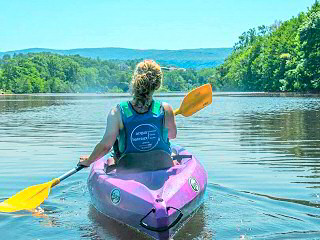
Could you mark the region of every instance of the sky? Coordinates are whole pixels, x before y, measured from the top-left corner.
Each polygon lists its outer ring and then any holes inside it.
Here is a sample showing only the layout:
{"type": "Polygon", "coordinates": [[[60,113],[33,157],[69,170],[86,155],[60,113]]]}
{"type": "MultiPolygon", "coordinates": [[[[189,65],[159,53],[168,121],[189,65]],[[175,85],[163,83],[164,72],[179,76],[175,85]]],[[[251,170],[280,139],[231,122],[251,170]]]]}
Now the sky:
{"type": "Polygon", "coordinates": [[[311,7],[315,0],[157,0],[45,0],[0,0],[0,52],[32,48],[68,49],[83,48],[117,47],[139,49],[168,49],[172,50],[183,49],[233,47],[242,33],[252,28],[262,25],[270,26],[276,21],[283,21],[288,20],[311,7]]]}

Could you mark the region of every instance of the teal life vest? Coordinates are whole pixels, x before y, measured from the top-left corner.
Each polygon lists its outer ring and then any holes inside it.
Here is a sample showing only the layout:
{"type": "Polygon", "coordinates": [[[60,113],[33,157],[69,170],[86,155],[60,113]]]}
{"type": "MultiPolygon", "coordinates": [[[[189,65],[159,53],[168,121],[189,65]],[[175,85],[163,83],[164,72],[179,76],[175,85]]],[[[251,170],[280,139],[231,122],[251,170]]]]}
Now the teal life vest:
{"type": "Polygon", "coordinates": [[[170,143],[168,137],[168,129],[164,127],[164,110],[162,105],[160,101],[153,100],[151,105],[148,111],[144,113],[139,113],[135,111],[130,102],[121,102],[118,106],[121,116],[123,122],[124,128],[120,130],[120,133],[114,145],[114,153],[118,159],[125,154],[132,153],[138,153],[149,152],[153,150],[162,150],[170,154],[171,154],[171,150],[170,143]]]}

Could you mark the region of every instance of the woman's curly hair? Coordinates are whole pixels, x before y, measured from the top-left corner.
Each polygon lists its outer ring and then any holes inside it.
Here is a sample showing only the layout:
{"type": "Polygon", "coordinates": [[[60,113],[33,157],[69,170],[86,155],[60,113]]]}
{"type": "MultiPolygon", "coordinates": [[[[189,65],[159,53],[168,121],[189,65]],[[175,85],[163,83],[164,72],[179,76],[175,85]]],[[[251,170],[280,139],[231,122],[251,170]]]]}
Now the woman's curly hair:
{"type": "Polygon", "coordinates": [[[139,108],[148,108],[152,101],[152,95],[154,91],[160,88],[162,82],[163,76],[160,65],[155,62],[156,61],[150,60],[144,60],[137,65],[133,74],[132,81],[132,90],[134,105],[139,108]]]}

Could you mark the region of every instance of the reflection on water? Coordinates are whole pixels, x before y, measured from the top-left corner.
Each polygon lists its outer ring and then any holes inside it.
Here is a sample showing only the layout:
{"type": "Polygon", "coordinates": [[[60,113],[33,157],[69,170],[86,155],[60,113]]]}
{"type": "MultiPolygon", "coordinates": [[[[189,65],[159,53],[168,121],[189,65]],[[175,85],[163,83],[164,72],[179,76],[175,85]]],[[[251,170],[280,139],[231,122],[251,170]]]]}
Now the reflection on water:
{"type": "Polygon", "coordinates": [[[91,205],[90,204],[88,215],[89,219],[93,222],[94,228],[91,228],[89,232],[88,232],[87,228],[84,232],[86,232],[82,236],[84,237],[89,234],[92,239],[102,239],[106,238],[111,239],[116,239],[123,240],[128,239],[129,235],[131,240],[140,239],[148,239],[148,237],[143,234],[116,221],[112,219],[105,216],[99,212],[91,205]]]}
{"type": "Polygon", "coordinates": [[[320,105],[318,109],[308,110],[297,109],[294,111],[288,111],[279,113],[265,114],[257,114],[249,117],[245,116],[239,123],[239,128],[241,128],[240,145],[244,148],[248,149],[252,152],[260,154],[263,153],[259,158],[251,160],[244,159],[236,162],[243,164],[255,164],[266,165],[278,171],[289,171],[297,174],[296,178],[305,178],[310,179],[305,181],[301,180],[293,181],[296,183],[308,184],[310,188],[320,188],[320,182],[315,179],[320,177],[320,130],[320,122],[318,121],[320,114],[320,105]]]}
{"type": "MultiPolygon", "coordinates": [[[[178,233],[173,239],[317,239],[320,233],[319,223],[320,193],[320,98],[314,97],[264,97],[231,96],[214,96],[213,104],[191,117],[177,116],[178,136],[173,142],[181,145],[196,155],[208,171],[208,196],[203,206],[178,233]]],[[[89,153],[105,132],[106,114],[120,101],[128,100],[129,94],[103,95],[54,95],[0,96],[0,199],[5,199],[24,188],[51,180],[74,167],[81,155],[89,153]]],[[[87,170],[82,170],[54,188],[49,197],[41,207],[44,211],[34,216],[28,212],[13,214],[0,214],[0,230],[4,239],[127,239],[145,239],[144,235],[103,216],[92,207],[86,187],[87,170]]],[[[158,99],[171,103],[175,109],[180,106],[181,96],[158,96],[158,99]]]]}
{"type": "MultiPolygon", "coordinates": [[[[88,215],[89,219],[93,222],[93,228],[89,229],[83,229],[85,233],[81,236],[89,236],[93,239],[112,239],[127,240],[129,235],[131,240],[138,239],[149,239],[147,236],[110,218],[107,217],[99,212],[90,204],[88,215]]],[[[196,238],[203,235],[205,239],[212,239],[213,235],[211,231],[205,231],[206,219],[204,211],[204,207],[200,207],[198,211],[194,214],[190,220],[183,225],[179,231],[174,237],[175,240],[191,239],[196,238]]]]}

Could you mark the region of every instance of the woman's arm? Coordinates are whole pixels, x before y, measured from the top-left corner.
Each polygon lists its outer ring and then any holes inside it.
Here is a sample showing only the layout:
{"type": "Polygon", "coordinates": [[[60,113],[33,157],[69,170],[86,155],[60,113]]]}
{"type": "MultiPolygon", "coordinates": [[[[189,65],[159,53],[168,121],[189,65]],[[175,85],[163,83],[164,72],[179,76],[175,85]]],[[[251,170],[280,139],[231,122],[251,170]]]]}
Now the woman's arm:
{"type": "Polygon", "coordinates": [[[90,164],[101,158],[109,152],[113,146],[119,133],[120,125],[120,113],[118,109],[119,108],[113,108],[109,113],[107,119],[107,124],[105,133],[102,139],[95,147],[93,151],[89,157],[85,156],[80,157],[80,164],[86,166],[90,166],[90,164]]]}
{"type": "Polygon", "coordinates": [[[162,104],[165,112],[165,126],[168,130],[168,137],[169,139],[173,139],[176,138],[177,133],[177,129],[175,119],[175,115],[174,115],[172,107],[167,103],[163,102],[162,104]]]}

